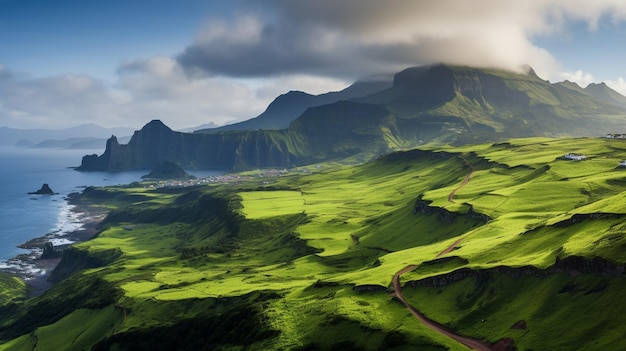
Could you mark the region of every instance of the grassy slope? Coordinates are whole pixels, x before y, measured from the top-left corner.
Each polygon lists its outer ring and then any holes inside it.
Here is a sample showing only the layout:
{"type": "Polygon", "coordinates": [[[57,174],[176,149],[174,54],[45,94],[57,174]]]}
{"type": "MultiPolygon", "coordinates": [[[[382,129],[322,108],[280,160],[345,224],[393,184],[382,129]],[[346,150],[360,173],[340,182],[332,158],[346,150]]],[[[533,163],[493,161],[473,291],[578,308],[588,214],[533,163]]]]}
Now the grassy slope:
{"type": "MultiPolygon", "coordinates": [[[[9,318],[0,318],[0,335],[8,341],[0,349],[18,350],[34,343],[70,349],[74,345],[98,344],[102,350],[116,345],[128,349],[137,342],[154,343],[154,335],[173,335],[185,330],[185,345],[230,349],[358,348],[371,350],[398,347],[463,350],[462,346],[429,330],[412,317],[386,292],[393,274],[408,264],[421,265],[402,279],[416,281],[466,268],[479,269],[532,266],[546,269],[558,259],[573,255],[602,258],[621,264],[626,262],[624,187],[626,172],[615,167],[626,154],[626,143],[620,140],[580,139],[561,140],[521,139],[501,144],[396,153],[362,166],[322,166],[313,174],[293,173],[267,184],[265,178],[229,185],[156,192],[137,187],[99,193],[114,210],[98,238],[75,246],[93,256],[103,257],[117,249],[123,253],[112,264],[95,265],[60,283],[47,294],[18,305],[9,318]],[[27,317],[56,300],[58,313],[37,326],[27,317]],[[77,284],[105,292],[96,299],[85,292],[80,299],[72,299],[77,284]],[[466,161],[476,168],[468,185],[458,190],[452,203],[447,195],[458,186],[470,169],[466,161]],[[462,238],[458,248],[446,255],[451,260],[429,264],[443,249],[462,238]],[[610,217],[587,218],[567,226],[559,225],[573,216],[610,212],[610,217]],[[579,163],[558,159],[569,152],[585,153],[589,158],[579,163]],[[431,212],[414,211],[419,196],[430,203],[431,212]],[[493,218],[486,224],[470,214],[470,208],[493,218]],[[82,319],[81,331],[69,326],[82,319]],[[98,316],[85,320],[84,314],[98,316]]],[[[405,288],[407,297],[430,317],[465,334],[494,342],[503,337],[512,337],[519,348],[563,350],[622,348],[620,320],[625,308],[619,297],[625,284],[623,276],[548,274],[543,278],[492,273],[479,284],[470,277],[445,286],[405,288]],[[529,325],[526,331],[510,330],[510,326],[522,319],[529,325]],[[600,327],[615,326],[605,332],[600,327]]]]}
{"type": "Polygon", "coordinates": [[[22,299],[26,296],[27,288],[24,282],[17,278],[11,275],[3,273],[0,273],[0,290],[2,293],[0,296],[0,306],[8,304],[16,300],[22,299]]]}

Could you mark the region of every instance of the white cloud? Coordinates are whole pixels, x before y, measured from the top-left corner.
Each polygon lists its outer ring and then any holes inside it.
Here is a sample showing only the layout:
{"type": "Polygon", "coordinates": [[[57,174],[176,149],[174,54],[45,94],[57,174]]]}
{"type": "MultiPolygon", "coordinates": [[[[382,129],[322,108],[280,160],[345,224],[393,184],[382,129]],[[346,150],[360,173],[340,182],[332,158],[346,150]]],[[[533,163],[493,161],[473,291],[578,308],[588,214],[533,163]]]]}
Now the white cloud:
{"type": "Polygon", "coordinates": [[[399,0],[382,1],[376,0],[320,0],[314,1],[266,0],[261,11],[255,2],[249,1],[248,12],[230,21],[211,19],[198,35],[198,39],[177,58],[188,73],[242,77],[260,77],[302,74],[355,79],[367,74],[396,71],[409,66],[436,62],[515,69],[529,63],[540,76],[550,79],[559,78],[560,64],[547,50],[534,44],[533,39],[540,36],[561,35],[572,22],[586,22],[591,31],[597,29],[600,21],[606,19],[616,23],[626,19],[626,2],[617,0],[541,0],[529,1],[507,0],[445,0],[433,1],[399,0]]]}
{"type": "Polygon", "coordinates": [[[299,75],[268,80],[229,79],[217,77],[206,77],[199,79],[190,79],[173,58],[156,57],[150,59],[125,62],[118,70],[118,79],[115,85],[111,86],[85,75],[62,75],[40,79],[25,78],[15,79],[6,68],[7,78],[0,80],[0,125],[24,128],[38,127],[55,128],[68,127],[86,123],[94,123],[106,126],[127,126],[139,128],[152,119],[160,119],[172,128],[180,129],[213,122],[219,125],[230,122],[248,119],[259,115],[275,97],[290,90],[301,90],[312,93],[321,93],[345,87],[349,83],[337,79],[299,75]]]}
{"type": "Polygon", "coordinates": [[[618,77],[617,79],[613,80],[606,81],[606,83],[609,87],[623,95],[626,96],[626,82],[623,77],[618,77]]]}
{"type": "Polygon", "coordinates": [[[580,86],[584,88],[589,84],[595,82],[595,79],[590,73],[584,72],[581,70],[577,70],[573,72],[562,72],[560,76],[561,80],[568,80],[576,83],[580,86]]]}
{"type": "MultiPolygon", "coordinates": [[[[507,0],[392,0],[388,1],[372,0],[267,0],[263,2],[240,0],[243,10],[234,18],[210,18],[199,31],[193,43],[177,57],[158,57],[122,62],[114,83],[107,83],[84,74],[66,74],[36,79],[14,72],[0,63],[0,125],[60,127],[89,122],[110,126],[139,126],[157,117],[176,129],[211,122],[219,124],[253,117],[262,112],[273,98],[292,89],[316,93],[341,89],[357,78],[378,73],[395,72],[410,66],[436,62],[515,69],[529,63],[541,77],[553,81],[567,79],[584,86],[595,79],[591,73],[563,68],[551,52],[535,43],[538,37],[564,35],[572,23],[586,23],[589,30],[596,30],[607,23],[616,23],[626,20],[626,0],[539,0],[529,1],[507,0]]],[[[606,82],[616,90],[626,94],[624,79],[606,82]]]]}

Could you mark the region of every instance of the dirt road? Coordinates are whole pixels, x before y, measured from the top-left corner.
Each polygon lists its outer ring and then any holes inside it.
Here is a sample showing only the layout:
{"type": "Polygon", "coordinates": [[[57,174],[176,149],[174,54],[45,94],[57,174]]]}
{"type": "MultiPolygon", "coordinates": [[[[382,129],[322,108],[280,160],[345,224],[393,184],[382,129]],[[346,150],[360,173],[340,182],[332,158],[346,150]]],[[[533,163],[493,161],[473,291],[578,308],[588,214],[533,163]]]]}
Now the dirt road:
{"type": "Polygon", "coordinates": [[[409,265],[396,273],[393,277],[393,283],[395,296],[404,304],[406,308],[410,310],[412,314],[416,316],[425,326],[462,344],[473,350],[486,351],[491,351],[493,350],[491,346],[478,340],[462,336],[456,334],[446,327],[436,322],[431,320],[426,317],[407,302],[402,294],[402,290],[400,282],[400,276],[405,273],[410,271],[416,268],[416,265],[409,265]]]}
{"type": "Polygon", "coordinates": [[[454,203],[454,199],[455,193],[467,184],[470,180],[475,170],[475,169],[465,158],[461,157],[465,162],[466,165],[470,167],[470,172],[466,175],[464,179],[459,186],[452,191],[448,196],[448,201],[454,203]]]}

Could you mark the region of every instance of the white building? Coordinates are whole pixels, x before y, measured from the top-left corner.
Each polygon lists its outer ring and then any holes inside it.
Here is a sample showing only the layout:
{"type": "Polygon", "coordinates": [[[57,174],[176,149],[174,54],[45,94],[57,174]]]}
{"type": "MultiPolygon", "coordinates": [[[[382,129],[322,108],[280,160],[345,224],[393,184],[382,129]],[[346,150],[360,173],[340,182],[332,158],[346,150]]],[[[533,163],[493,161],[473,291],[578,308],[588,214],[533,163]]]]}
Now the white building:
{"type": "Polygon", "coordinates": [[[586,157],[585,155],[570,153],[564,155],[564,158],[569,160],[580,161],[585,159],[586,157]]]}

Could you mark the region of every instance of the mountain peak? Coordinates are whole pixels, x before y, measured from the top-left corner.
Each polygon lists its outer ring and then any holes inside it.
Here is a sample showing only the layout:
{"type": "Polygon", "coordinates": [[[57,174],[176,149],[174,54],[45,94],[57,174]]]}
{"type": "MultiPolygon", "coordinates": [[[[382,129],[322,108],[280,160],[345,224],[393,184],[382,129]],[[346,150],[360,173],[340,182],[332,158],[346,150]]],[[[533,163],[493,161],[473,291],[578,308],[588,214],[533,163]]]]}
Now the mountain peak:
{"type": "Polygon", "coordinates": [[[155,119],[153,120],[152,120],[143,127],[142,130],[151,129],[166,129],[171,131],[171,129],[164,124],[161,120],[155,119]]]}
{"type": "Polygon", "coordinates": [[[626,107],[626,97],[622,95],[618,92],[609,87],[606,83],[603,82],[599,83],[591,83],[583,90],[588,94],[610,104],[619,106],[626,107]]]}

